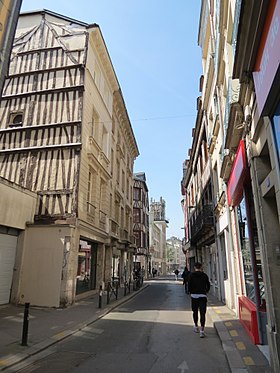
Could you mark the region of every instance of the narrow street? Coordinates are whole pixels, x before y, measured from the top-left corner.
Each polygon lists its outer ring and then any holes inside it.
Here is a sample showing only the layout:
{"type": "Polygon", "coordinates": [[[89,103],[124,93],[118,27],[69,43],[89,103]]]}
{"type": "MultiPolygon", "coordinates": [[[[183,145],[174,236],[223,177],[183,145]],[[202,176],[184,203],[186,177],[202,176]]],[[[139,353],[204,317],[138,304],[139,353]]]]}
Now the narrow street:
{"type": "Polygon", "coordinates": [[[193,332],[192,314],[190,308],[190,297],[185,295],[181,280],[177,282],[173,278],[151,281],[149,286],[135,297],[117,308],[98,321],[47,350],[45,358],[36,362],[21,370],[21,373],[39,372],[48,373],[74,372],[79,373],[89,372],[124,373],[148,373],[221,372],[225,373],[230,371],[219,339],[208,316],[206,327],[207,337],[203,339],[199,338],[199,334],[193,332]]]}

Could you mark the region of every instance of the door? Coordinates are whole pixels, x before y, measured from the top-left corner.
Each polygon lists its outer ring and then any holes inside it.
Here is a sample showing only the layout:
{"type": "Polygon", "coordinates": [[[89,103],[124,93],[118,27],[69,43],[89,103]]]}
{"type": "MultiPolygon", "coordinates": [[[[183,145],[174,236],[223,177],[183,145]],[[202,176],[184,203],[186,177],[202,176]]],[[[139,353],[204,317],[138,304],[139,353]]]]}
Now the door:
{"type": "Polygon", "coordinates": [[[17,241],[17,236],[8,235],[6,234],[0,234],[0,304],[5,304],[9,303],[13,276],[13,271],[15,260],[17,241]]]}

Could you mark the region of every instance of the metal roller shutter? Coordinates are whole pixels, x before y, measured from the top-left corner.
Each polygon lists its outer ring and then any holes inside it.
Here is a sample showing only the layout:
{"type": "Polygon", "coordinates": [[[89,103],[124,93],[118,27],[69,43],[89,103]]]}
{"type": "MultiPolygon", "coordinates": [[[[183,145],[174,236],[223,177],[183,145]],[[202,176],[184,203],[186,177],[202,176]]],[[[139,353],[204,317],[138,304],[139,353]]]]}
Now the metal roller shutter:
{"type": "Polygon", "coordinates": [[[0,234],[0,304],[4,304],[9,303],[10,299],[10,294],[12,282],[13,275],[13,271],[15,260],[17,241],[17,236],[15,236],[4,234],[0,234]]]}

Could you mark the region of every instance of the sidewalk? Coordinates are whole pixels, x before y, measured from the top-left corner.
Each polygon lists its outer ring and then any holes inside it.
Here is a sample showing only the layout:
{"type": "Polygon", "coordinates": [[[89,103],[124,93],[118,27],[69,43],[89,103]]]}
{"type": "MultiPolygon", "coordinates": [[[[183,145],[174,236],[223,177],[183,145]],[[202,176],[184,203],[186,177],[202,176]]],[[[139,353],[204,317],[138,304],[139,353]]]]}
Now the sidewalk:
{"type": "Polygon", "coordinates": [[[102,297],[102,308],[99,308],[99,295],[98,293],[84,300],[79,301],[72,306],[62,309],[34,307],[30,307],[29,316],[28,346],[21,346],[23,324],[24,306],[15,306],[11,304],[0,306],[0,371],[5,371],[14,372],[18,370],[8,369],[30,357],[40,353],[52,345],[64,339],[104,316],[119,305],[135,296],[149,285],[145,284],[139,290],[133,291],[131,285],[131,291],[124,297],[124,288],[120,288],[118,294],[118,301],[113,293],[111,297],[109,305],[107,305],[107,294],[105,291],[102,297]]]}
{"type": "Polygon", "coordinates": [[[258,373],[268,373],[272,372],[268,360],[269,359],[267,346],[260,346],[260,348],[253,343],[239,320],[231,310],[226,306],[213,297],[209,296],[208,305],[208,315],[211,319],[222,344],[223,349],[225,352],[230,368],[233,373],[251,372],[258,373]]]}
{"type": "MultiPolygon", "coordinates": [[[[78,302],[74,305],[64,309],[50,309],[35,307],[30,307],[29,321],[28,346],[21,346],[24,307],[18,307],[11,305],[0,306],[0,371],[17,372],[15,365],[30,357],[39,358],[37,354],[41,353],[52,345],[71,335],[102,317],[122,303],[137,295],[149,285],[149,281],[147,281],[140,290],[132,291],[124,297],[124,288],[119,289],[118,301],[112,296],[108,306],[106,295],[103,295],[102,304],[102,309],[98,308],[99,295],[96,294],[89,298],[78,302]]],[[[212,320],[220,339],[231,369],[232,373],[251,372],[271,372],[268,362],[259,348],[252,343],[238,320],[230,310],[224,305],[218,302],[215,298],[209,297],[208,308],[208,318],[212,320]]],[[[158,278],[154,280],[162,280],[158,278]]]]}

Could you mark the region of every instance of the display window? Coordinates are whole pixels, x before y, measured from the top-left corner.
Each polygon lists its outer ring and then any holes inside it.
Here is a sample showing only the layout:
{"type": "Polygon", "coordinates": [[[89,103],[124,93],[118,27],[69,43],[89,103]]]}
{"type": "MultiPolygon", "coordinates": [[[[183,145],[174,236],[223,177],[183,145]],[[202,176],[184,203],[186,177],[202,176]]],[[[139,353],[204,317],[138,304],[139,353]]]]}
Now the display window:
{"type": "Polygon", "coordinates": [[[277,151],[278,155],[278,160],[280,164],[280,103],[277,108],[273,117],[273,129],[276,146],[277,151]]]}
{"type": "Polygon", "coordinates": [[[256,306],[258,310],[266,311],[265,293],[263,280],[261,260],[257,228],[256,217],[251,189],[246,192],[246,198],[243,198],[237,208],[237,213],[239,225],[239,230],[244,276],[246,295],[256,306]]]}
{"type": "Polygon", "coordinates": [[[95,244],[84,240],[80,240],[78,256],[77,278],[76,279],[76,294],[81,294],[81,293],[95,289],[96,283],[96,249],[95,244]]]}

